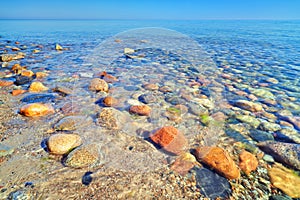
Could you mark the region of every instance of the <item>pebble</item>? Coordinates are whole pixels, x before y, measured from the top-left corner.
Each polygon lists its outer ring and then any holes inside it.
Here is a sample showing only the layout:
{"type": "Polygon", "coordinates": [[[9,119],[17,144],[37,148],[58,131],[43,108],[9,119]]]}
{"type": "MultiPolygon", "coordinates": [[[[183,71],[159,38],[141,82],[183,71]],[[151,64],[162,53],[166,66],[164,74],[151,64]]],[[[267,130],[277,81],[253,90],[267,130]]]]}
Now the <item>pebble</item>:
{"type": "Polygon", "coordinates": [[[268,174],[270,177],[271,183],[277,188],[278,188],[288,195],[293,198],[300,198],[300,176],[297,174],[292,170],[288,169],[281,165],[277,164],[268,170],[268,174]]]}
{"type": "Polygon", "coordinates": [[[280,130],[281,128],[282,127],[278,124],[266,121],[262,121],[259,126],[258,128],[264,131],[270,131],[274,132],[280,130]]]}
{"type": "Polygon", "coordinates": [[[277,161],[287,165],[298,170],[300,170],[300,144],[295,144],[278,142],[274,141],[268,141],[266,142],[262,142],[257,144],[257,146],[263,150],[266,153],[270,154],[277,161]]]}
{"type": "Polygon", "coordinates": [[[151,108],[149,106],[145,105],[133,105],[129,108],[129,112],[132,114],[135,114],[143,116],[149,116],[151,112],[151,108]]]}
{"type": "Polygon", "coordinates": [[[21,99],[22,102],[31,103],[45,103],[49,102],[48,103],[55,100],[56,99],[56,95],[49,93],[44,93],[42,94],[30,94],[26,96],[21,99]]]}
{"type": "Polygon", "coordinates": [[[155,95],[151,94],[142,94],[144,95],[140,95],[138,98],[139,102],[140,100],[141,102],[146,104],[153,103],[157,102],[157,97],[155,95]]]}
{"type": "Polygon", "coordinates": [[[190,113],[191,113],[197,116],[208,115],[208,110],[204,107],[201,105],[193,103],[188,103],[188,105],[187,105],[189,109],[190,113]]]}
{"type": "Polygon", "coordinates": [[[159,86],[155,84],[147,84],[143,85],[143,87],[144,89],[154,91],[159,89],[159,86]]]}
{"type": "Polygon", "coordinates": [[[250,87],[250,90],[249,88],[250,92],[256,96],[266,99],[272,100],[276,99],[273,93],[265,89],[251,89],[250,87]]]}
{"type": "Polygon", "coordinates": [[[236,115],[236,119],[240,121],[248,124],[255,128],[257,128],[260,124],[260,120],[259,120],[252,116],[248,115],[236,115]]]}
{"type": "Polygon", "coordinates": [[[261,104],[255,103],[250,101],[244,100],[238,100],[234,102],[234,106],[235,105],[243,109],[253,112],[258,112],[262,111],[263,108],[261,104]]]}
{"type": "Polygon", "coordinates": [[[17,53],[19,54],[2,54],[0,57],[0,61],[5,62],[9,62],[13,60],[16,60],[24,58],[26,56],[22,53],[17,53]]]}
{"type": "Polygon", "coordinates": [[[21,75],[22,76],[32,77],[34,74],[35,73],[30,70],[22,70],[21,75]]]}
{"type": "Polygon", "coordinates": [[[29,88],[29,92],[41,92],[49,90],[49,88],[45,86],[44,85],[43,83],[39,82],[35,82],[31,83],[31,84],[29,88]]]}
{"type": "Polygon", "coordinates": [[[183,176],[185,176],[189,171],[189,170],[193,168],[197,162],[195,157],[192,154],[188,153],[184,153],[177,157],[176,159],[172,164],[170,168],[172,170],[178,173],[183,176]]]}
{"type": "Polygon", "coordinates": [[[39,79],[43,78],[48,76],[48,74],[44,72],[36,72],[36,78],[39,79]]]}
{"type": "Polygon", "coordinates": [[[5,87],[13,85],[15,83],[12,81],[4,80],[0,80],[0,87],[5,87]]]}
{"type": "Polygon", "coordinates": [[[67,102],[61,107],[61,111],[62,111],[64,115],[75,115],[79,114],[81,110],[78,104],[74,102],[67,102]]]}
{"type": "Polygon", "coordinates": [[[168,93],[173,91],[173,89],[171,87],[167,86],[163,86],[159,88],[159,91],[164,93],[168,93]]]}
{"type": "Polygon", "coordinates": [[[22,76],[17,76],[15,82],[14,81],[15,85],[19,86],[17,85],[24,85],[29,83],[34,79],[32,77],[22,76]]]}
{"type": "Polygon", "coordinates": [[[59,51],[63,50],[63,47],[61,45],[57,44],[55,45],[55,49],[59,51]]]}
{"type": "Polygon", "coordinates": [[[118,80],[115,76],[108,74],[105,75],[105,77],[104,75],[102,79],[108,83],[114,83],[118,81],[118,80]]]}
{"type": "Polygon", "coordinates": [[[73,90],[67,87],[61,86],[57,86],[52,90],[55,92],[61,93],[63,95],[69,95],[73,93],[73,90]]]}
{"type": "Polygon", "coordinates": [[[69,153],[64,163],[66,166],[74,168],[81,168],[91,166],[95,164],[99,161],[100,157],[99,152],[99,148],[97,144],[95,144],[91,143],[93,144],[88,144],[75,149],[69,153]]]}
{"type": "Polygon", "coordinates": [[[82,144],[82,140],[80,136],[76,134],[71,134],[61,133],[57,133],[59,134],[55,134],[51,135],[47,141],[47,146],[50,153],[55,154],[61,155],[65,154],[69,152],[73,149],[81,145],[82,144]]]}
{"type": "Polygon", "coordinates": [[[97,124],[108,129],[113,130],[120,130],[126,124],[127,120],[127,116],[122,112],[114,108],[103,108],[100,113],[97,114],[97,118],[96,120],[97,124]]]}
{"type": "Polygon", "coordinates": [[[37,103],[30,103],[32,104],[28,104],[21,107],[20,112],[23,115],[30,117],[37,117],[46,115],[51,114],[55,112],[53,107],[49,104],[37,103]]]}
{"type": "Polygon", "coordinates": [[[275,161],[273,157],[270,155],[266,154],[263,156],[263,160],[270,163],[274,163],[275,161]]]}
{"type": "Polygon", "coordinates": [[[131,54],[135,52],[135,50],[130,48],[124,48],[124,54],[131,54]]]}
{"type": "Polygon", "coordinates": [[[12,93],[13,96],[16,96],[24,93],[28,91],[27,90],[17,89],[15,90],[13,90],[12,93]]]}
{"type": "Polygon", "coordinates": [[[167,152],[172,154],[179,155],[180,153],[184,152],[188,144],[188,142],[183,133],[177,130],[175,127],[171,126],[166,126],[164,127],[163,127],[154,132],[150,137],[151,140],[161,148],[167,152]]]}
{"type": "Polygon", "coordinates": [[[105,97],[103,100],[103,104],[108,107],[114,107],[118,105],[119,103],[119,102],[116,98],[109,96],[105,97]]]}
{"type": "Polygon", "coordinates": [[[255,129],[252,129],[248,132],[250,132],[250,137],[254,140],[258,142],[269,141],[274,141],[274,138],[272,134],[268,132],[263,131],[255,129]]]}
{"type": "Polygon", "coordinates": [[[240,177],[240,172],[238,168],[233,160],[228,153],[228,152],[223,149],[219,147],[216,147],[205,146],[201,147],[197,147],[195,151],[195,155],[198,161],[204,163],[226,178],[231,179],[236,179],[240,177]]]}
{"type": "Polygon", "coordinates": [[[94,78],[93,80],[92,78],[91,84],[90,82],[89,89],[92,91],[99,91],[108,92],[109,87],[107,83],[107,82],[102,79],[98,78],[94,78]]]}
{"type": "Polygon", "coordinates": [[[201,99],[197,98],[193,100],[202,106],[210,110],[214,109],[214,103],[208,99],[201,99]]]}
{"type": "Polygon", "coordinates": [[[239,164],[240,169],[247,175],[249,175],[251,172],[256,170],[258,166],[258,161],[256,157],[252,154],[244,150],[244,151],[241,152],[239,156],[240,163],[239,164]]]}
{"type": "Polygon", "coordinates": [[[91,117],[81,116],[69,116],[62,118],[59,122],[54,125],[55,130],[72,131],[82,127],[85,127],[93,123],[93,119],[91,117]]]}
{"type": "Polygon", "coordinates": [[[133,106],[140,105],[145,105],[139,101],[135,99],[128,99],[127,102],[129,105],[135,105],[133,106]]]}

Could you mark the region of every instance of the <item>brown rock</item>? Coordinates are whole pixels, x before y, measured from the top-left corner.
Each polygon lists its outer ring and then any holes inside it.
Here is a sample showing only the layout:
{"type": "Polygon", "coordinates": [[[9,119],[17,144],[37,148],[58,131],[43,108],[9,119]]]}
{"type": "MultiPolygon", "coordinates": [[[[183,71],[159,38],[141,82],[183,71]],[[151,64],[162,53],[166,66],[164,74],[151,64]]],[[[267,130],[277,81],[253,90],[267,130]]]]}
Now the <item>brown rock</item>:
{"type": "Polygon", "coordinates": [[[14,51],[20,51],[20,48],[16,47],[12,47],[11,50],[14,51]]]}
{"type": "Polygon", "coordinates": [[[43,116],[49,114],[54,113],[54,110],[52,106],[48,104],[36,103],[32,103],[30,104],[24,105],[22,108],[21,106],[20,113],[23,115],[30,117],[34,117],[43,116]]]}
{"type": "Polygon", "coordinates": [[[40,92],[49,90],[50,89],[42,84],[44,83],[38,82],[35,82],[31,83],[31,84],[29,88],[29,92],[40,92]]]}
{"type": "Polygon", "coordinates": [[[258,162],[256,157],[252,154],[246,151],[243,151],[239,156],[240,161],[239,166],[242,171],[246,173],[245,174],[249,175],[251,173],[249,172],[255,171],[258,165],[258,162]]]}
{"type": "Polygon", "coordinates": [[[127,121],[127,116],[122,112],[116,109],[112,108],[103,108],[99,114],[97,116],[97,124],[101,126],[105,127],[112,130],[120,130],[127,121]]]}
{"type": "Polygon", "coordinates": [[[147,90],[154,90],[152,91],[157,90],[159,89],[159,86],[155,84],[147,84],[143,85],[143,89],[144,88],[147,90]]]}
{"type": "Polygon", "coordinates": [[[175,128],[176,127],[171,126],[167,126],[162,128],[161,128],[158,130],[152,135],[150,137],[152,141],[161,147],[166,151],[173,154],[178,155],[184,151],[188,144],[188,143],[184,135],[175,128]]]}
{"type": "Polygon", "coordinates": [[[75,115],[80,113],[80,109],[79,105],[74,102],[68,102],[64,104],[61,109],[64,115],[75,115]]]}
{"type": "Polygon", "coordinates": [[[23,67],[19,64],[17,63],[13,65],[11,69],[15,74],[19,74],[23,71],[21,70],[26,70],[26,67],[23,67]]]}
{"type": "Polygon", "coordinates": [[[109,87],[106,81],[103,80],[99,78],[94,78],[93,80],[92,78],[91,84],[90,82],[89,89],[92,91],[99,91],[108,92],[109,87]]]}
{"type": "Polygon", "coordinates": [[[118,81],[118,80],[115,76],[108,74],[107,74],[103,77],[103,81],[104,80],[108,83],[113,83],[118,81]]]}
{"type": "Polygon", "coordinates": [[[82,140],[80,136],[76,134],[68,134],[62,133],[60,134],[55,134],[50,136],[47,142],[47,146],[50,153],[62,155],[67,153],[71,150],[81,145],[82,144],[82,140]]]}
{"type": "Polygon", "coordinates": [[[110,96],[108,96],[104,98],[103,101],[104,105],[108,107],[113,107],[118,105],[118,100],[110,96]]]}
{"type": "Polygon", "coordinates": [[[0,87],[4,87],[13,85],[14,84],[13,81],[0,80],[0,87]]]}
{"type": "Polygon", "coordinates": [[[32,77],[34,74],[31,70],[23,70],[21,73],[22,76],[32,77]]]}
{"type": "Polygon", "coordinates": [[[239,100],[235,102],[235,105],[243,109],[253,112],[258,112],[262,111],[263,108],[261,104],[256,103],[245,100],[239,100]]]}
{"type": "Polygon", "coordinates": [[[144,116],[149,116],[151,112],[151,108],[149,106],[145,105],[134,105],[130,107],[129,112],[133,114],[136,114],[144,116]]]}
{"type": "Polygon", "coordinates": [[[27,90],[15,89],[17,90],[13,90],[12,93],[13,96],[16,96],[24,93],[28,91],[27,90]]]}
{"type": "Polygon", "coordinates": [[[159,91],[165,93],[172,92],[173,91],[172,88],[171,88],[168,86],[163,86],[159,88],[159,91]]]}
{"type": "Polygon", "coordinates": [[[223,149],[219,147],[213,147],[205,146],[203,147],[198,147],[195,151],[195,155],[199,162],[202,162],[212,168],[221,175],[229,179],[236,179],[240,177],[240,172],[235,163],[228,153],[223,149]]]}
{"type": "Polygon", "coordinates": [[[41,79],[39,78],[44,78],[44,77],[48,76],[48,74],[44,72],[36,72],[36,78],[41,79]]]}
{"type": "Polygon", "coordinates": [[[195,158],[192,154],[188,153],[184,153],[180,155],[171,166],[170,169],[177,172],[178,173],[183,176],[185,176],[188,172],[188,171],[194,167],[197,162],[195,158]]]}

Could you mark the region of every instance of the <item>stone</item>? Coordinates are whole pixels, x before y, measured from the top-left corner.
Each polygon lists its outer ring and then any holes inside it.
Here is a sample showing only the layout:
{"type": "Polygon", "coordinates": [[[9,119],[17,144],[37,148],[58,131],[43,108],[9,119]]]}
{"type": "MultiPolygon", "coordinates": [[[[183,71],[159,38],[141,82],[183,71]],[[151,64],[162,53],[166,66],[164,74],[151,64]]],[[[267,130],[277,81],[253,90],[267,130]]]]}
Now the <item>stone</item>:
{"type": "Polygon", "coordinates": [[[166,95],[165,100],[173,105],[184,104],[187,102],[183,99],[177,96],[170,94],[171,95],[166,95]]]}
{"type": "Polygon", "coordinates": [[[208,169],[203,167],[202,168],[196,167],[192,168],[196,173],[196,185],[198,189],[199,187],[201,194],[203,194],[206,198],[213,199],[229,199],[230,196],[232,192],[230,183],[229,183],[227,179],[208,169]]]}
{"type": "Polygon", "coordinates": [[[56,130],[71,131],[75,130],[79,128],[85,127],[93,123],[93,119],[91,117],[81,116],[69,116],[62,118],[59,122],[54,125],[54,129],[56,130]]]}
{"type": "Polygon", "coordinates": [[[55,49],[59,51],[63,50],[63,47],[61,45],[57,44],[55,45],[55,49]]]}
{"type": "Polygon", "coordinates": [[[97,144],[92,143],[92,144],[85,145],[75,149],[71,152],[68,155],[64,163],[66,166],[74,168],[82,168],[91,166],[95,164],[99,161],[100,157],[99,152],[99,148],[97,144]]]}
{"type": "Polygon", "coordinates": [[[119,101],[113,97],[109,96],[105,97],[103,100],[103,104],[108,107],[114,107],[118,105],[119,103],[119,101]]]}
{"type": "Polygon", "coordinates": [[[17,89],[15,90],[13,90],[12,93],[13,96],[17,96],[26,92],[27,92],[27,90],[17,89]]]}
{"type": "Polygon", "coordinates": [[[217,112],[212,114],[211,117],[215,120],[220,122],[224,122],[227,118],[227,117],[223,112],[219,111],[217,112]]]}
{"type": "Polygon", "coordinates": [[[17,76],[16,79],[15,83],[14,81],[15,85],[19,86],[17,85],[24,85],[29,83],[34,79],[32,77],[22,76],[17,76]]]}
{"type": "Polygon", "coordinates": [[[31,84],[29,88],[29,92],[41,92],[49,90],[49,88],[45,86],[44,85],[43,83],[39,82],[35,82],[31,83],[31,84]]]}
{"type": "Polygon", "coordinates": [[[48,76],[48,74],[44,72],[36,72],[36,78],[39,79],[43,78],[48,76]]]}
{"type": "Polygon", "coordinates": [[[281,126],[278,124],[266,121],[262,121],[259,126],[258,128],[261,130],[266,131],[270,131],[274,132],[277,131],[281,129],[281,126]]]}
{"type": "Polygon", "coordinates": [[[263,110],[263,108],[261,104],[255,103],[250,101],[244,100],[238,100],[233,104],[243,109],[253,112],[259,112],[263,110]]]}
{"type": "Polygon", "coordinates": [[[300,144],[300,135],[298,131],[293,128],[289,127],[284,127],[286,128],[282,128],[279,132],[278,130],[275,134],[274,132],[274,136],[278,142],[278,140],[279,140],[283,142],[292,143],[296,143],[300,144]]]}
{"type": "Polygon", "coordinates": [[[80,113],[80,109],[79,105],[74,102],[66,102],[61,108],[62,113],[65,115],[76,115],[80,113]]]}
{"type": "Polygon", "coordinates": [[[135,50],[130,48],[124,48],[124,54],[131,54],[135,52],[135,50]]]}
{"type": "Polygon", "coordinates": [[[122,112],[114,108],[103,108],[100,113],[97,114],[97,118],[96,120],[97,124],[108,129],[113,130],[121,130],[124,125],[126,124],[127,120],[127,116],[122,112]]]}
{"type": "Polygon", "coordinates": [[[15,83],[12,81],[4,80],[0,80],[0,87],[5,87],[13,85],[15,83]]]}
{"type": "Polygon", "coordinates": [[[118,81],[118,80],[115,76],[108,74],[106,74],[102,79],[108,83],[114,83],[118,81]]]}
{"type": "Polygon", "coordinates": [[[192,154],[188,153],[184,153],[177,157],[176,159],[172,164],[170,168],[172,170],[178,173],[183,176],[185,176],[189,171],[189,170],[193,168],[197,162],[195,157],[192,154]]]}
{"type": "Polygon", "coordinates": [[[38,53],[42,50],[37,49],[35,49],[31,51],[33,52],[31,53],[38,53]]]}
{"type": "Polygon", "coordinates": [[[17,53],[19,54],[2,54],[0,57],[0,61],[5,62],[9,62],[13,60],[16,60],[24,58],[26,56],[22,53],[17,53]]]}
{"type": "Polygon", "coordinates": [[[149,106],[145,105],[133,105],[129,108],[129,112],[132,114],[135,114],[143,116],[149,116],[151,112],[151,108],[149,106]]]}
{"type": "Polygon", "coordinates": [[[42,94],[30,94],[26,96],[21,99],[21,102],[30,103],[48,103],[53,101],[57,98],[56,95],[49,93],[44,93],[42,94]]]}
{"type": "Polygon", "coordinates": [[[144,84],[143,87],[144,89],[154,91],[159,89],[159,86],[155,84],[144,84]]]}
{"type": "Polygon", "coordinates": [[[157,97],[155,95],[151,94],[142,94],[144,95],[140,95],[138,98],[139,102],[140,100],[141,102],[146,104],[153,103],[157,102],[157,97]]]}
{"type": "Polygon", "coordinates": [[[5,145],[1,143],[0,144],[0,157],[2,157],[12,154],[14,152],[14,148],[10,146],[5,145]]]}
{"type": "Polygon", "coordinates": [[[26,70],[26,67],[22,67],[19,63],[17,63],[13,65],[11,69],[15,74],[19,74],[24,70],[26,70]]]}
{"type": "Polygon", "coordinates": [[[248,132],[250,132],[250,137],[254,140],[258,142],[269,141],[274,141],[274,138],[272,134],[267,132],[255,129],[252,129],[248,132]]]}
{"type": "Polygon", "coordinates": [[[273,141],[269,141],[265,142],[261,142],[256,145],[266,153],[270,154],[275,160],[279,162],[287,165],[295,169],[300,170],[300,144],[285,143],[273,141]]]}
{"type": "Polygon", "coordinates": [[[198,98],[193,100],[202,106],[210,110],[212,110],[214,107],[214,103],[208,99],[200,99],[198,98]]]}
{"type": "Polygon", "coordinates": [[[91,84],[90,82],[89,89],[92,91],[99,91],[108,92],[109,87],[106,81],[103,80],[99,78],[94,78],[93,80],[92,78],[91,84]]]}
{"type": "Polygon", "coordinates": [[[173,89],[171,87],[167,86],[163,86],[159,88],[159,91],[164,93],[168,93],[173,91],[173,89]]]}
{"type": "Polygon", "coordinates": [[[197,147],[195,151],[195,155],[198,161],[203,163],[215,170],[218,173],[228,179],[238,179],[240,176],[240,172],[238,168],[233,160],[228,153],[228,152],[223,149],[219,147],[216,147],[204,146],[202,147],[197,147]]]}
{"type": "Polygon", "coordinates": [[[254,89],[250,88],[250,90],[249,88],[250,92],[256,96],[266,99],[268,99],[272,100],[276,99],[273,93],[265,89],[254,89]]]}
{"type": "Polygon", "coordinates": [[[59,134],[55,134],[51,135],[47,141],[47,147],[50,153],[55,154],[62,155],[68,153],[73,149],[81,145],[82,144],[82,140],[80,136],[76,134],[58,133],[59,134]]]}
{"type": "Polygon", "coordinates": [[[260,124],[260,120],[259,120],[252,116],[248,115],[237,115],[235,116],[237,120],[250,125],[255,128],[257,128],[260,124]]]}
{"type": "Polygon", "coordinates": [[[278,195],[271,195],[269,198],[269,200],[294,200],[292,198],[288,196],[278,195]]]}
{"type": "Polygon", "coordinates": [[[52,90],[55,92],[57,92],[63,95],[63,96],[72,94],[73,92],[73,90],[67,87],[61,86],[57,86],[52,90]]]}
{"type": "Polygon", "coordinates": [[[294,128],[300,131],[300,117],[299,117],[287,116],[289,117],[285,117],[284,119],[291,123],[292,125],[293,123],[294,128]]]}
{"type": "Polygon", "coordinates": [[[256,157],[252,154],[245,150],[241,152],[239,156],[240,163],[239,164],[240,169],[247,175],[249,175],[251,172],[256,170],[258,166],[258,161],[256,157]]]}
{"type": "Polygon", "coordinates": [[[35,74],[30,70],[24,70],[21,72],[21,76],[24,76],[31,77],[35,74]]]}
{"type": "Polygon", "coordinates": [[[299,191],[300,185],[300,176],[297,174],[292,170],[288,169],[281,165],[277,164],[268,170],[268,174],[270,178],[271,182],[275,187],[280,189],[281,190],[289,196],[293,198],[300,198],[300,189],[299,191]]]}
{"type": "Polygon", "coordinates": [[[268,78],[266,81],[270,83],[277,84],[280,82],[276,79],[274,78],[268,78]]]}
{"type": "Polygon", "coordinates": [[[23,189],[19,189],[19,190],[14,191],[9,194],[7,198],[7,200],[29,200],[33,199],[33,197],[30,193],[30,190],[23,189]]]}
{"type": "Polygon", "coordinates": [[[151,140],[161,148],[165,151],[172,154],[178,155],[183,152],[184,152],[188,145],[188,142],[183,133],[182,133],[172,126],[167,126],[163,127],[154,132],[150,137],[151,140]]]}
{"type": "Polygon", "coordinates": [[[32,104],[28,104],[21,107],[20,112],[23,115],[30,117],[37,117],[46,115],[51,114],[55,112],[53,107],[49,104],[35,103],[30,103],[32,104]]]}
{"type": "Polygon", "coordinates": [[[209,115],[208,114],[208,110],[204,107],[201,105],[194,103],[188,103],[189,112],[197,116],[209,115]]]}

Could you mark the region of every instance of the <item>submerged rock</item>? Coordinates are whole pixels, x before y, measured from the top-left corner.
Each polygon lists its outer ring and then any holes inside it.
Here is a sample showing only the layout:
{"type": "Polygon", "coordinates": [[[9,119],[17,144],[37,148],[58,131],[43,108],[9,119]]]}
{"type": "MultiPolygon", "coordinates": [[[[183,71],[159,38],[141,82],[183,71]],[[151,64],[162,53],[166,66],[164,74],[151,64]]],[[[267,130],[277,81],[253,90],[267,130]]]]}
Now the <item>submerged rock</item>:
{"type": "Polygon", "coordinates": [[[22,76],[17,76],[15,82],[14,81],[15,85],[19,86],[17,85],[22,85],[30,83],[33,79],[32,77],[22,76]]]}
{"type": "Polygon", "coordinates": [[[98,125],[105,127],[112,130],[120,130],[126,124],[127,120],[127,116],[122,112],[114,108],[103,108],[100,113],[98,113],[96,121],[98,125]]]}
{"type": "Polygon", "coordinates": [[[272,100],[276,99],[273,93],[265,89],[251,89],[250,87],[249,91],[250,89],[250,92],[256,96],[266,99],[268,99],[272,100]]]}
{"type": "Polygon", "coordinates": [[[29,92],[40,92],[49,90],[49,88],[45,86],[44,85],[43,83],[39,82],[33,82],[30,86],[29,88],[29,92]]]}
{"type": "Polygon", "coordinates": [[[70,131],[75,130],[82,127],[85,127],[93,123],[93,119],[91,117],[81,116],[67,116],[62,119],[56,124],[54,126],[55,129],[58,130],[66,130],[70,131]]]}
{"type": "Polygon", "coordinates": [[[149,106],[145,105],[134,105],[130,107],[129,111],[130,113],[139,115],[144,116],[149,116],[151,112],[151,108],[149,106]]]}
{"type": "Polygon", "coordinates": [[[268,141],[271,140],[269,141],[274,141],[274,138],[272,134],[267,132],[255,129],[251,129],[253,130],[250,130],[250,137],[254,140],[258,142],[268,141]]]}
{"type": "Polygon", "coordinates": [[[5,87],[13,85],[15,83],[12,81],[4,80],[0,80],[0,87],[5,87]]]}
{"type": "Polygon", "coordinates": [[[92,78],[91,84],[90,82],[89,89],[92,91],[99,91],[108,92],[109,87],[107,83],[107,82],[102,79],[98,78],[94,78],[93,80],[92,78]]]}
{"type": "Polygon", "coordinates": [[[62,155],[67,153],[71,150],[81,145],[82,144],[82,140],[80,136],[76,134],[70,134],[60,133],[58,134],[54,134],[50,136],[47,142],[47,146],[50,153],[62,155]]]}
{"type": "Polygon", "coordinates": [[[26,96],[21,99],[22,102],[31,103],[36,103],[40,102],[41,103],[45,103],[50,102],[56,99],[56,96],[53,94],[50,93],[46,94],[30,94],[26,96]]]}
{"type": "Polygon", "coordinates": [[[277,141],[278,140],[279,140],[283,142],[289,142],[296,143],[300,144],[300,135],[298,131],[290,127],[284,127],[286,128],[282,128],[279,132],[278,130],[274,135],[277,141]]]}
{"type": "Polygon", "coordinates": [[[233,104],[243,109],[253,112],[258,112],[262,111],[263,108],[261,104],[255,103],[250,101],[244,100],[239,100],[237,101],[233,104]]]}
{"type": "Polygon", "coordinates": [[[109,96],[105,97],[103,100],[103,104],[108,107],[114,107],[118,105],[119,103],[119,102],[116,98],[109,96]]]}
{"type": "Polygon", "coordinates": [[[142,96],[141,94],[138,98],[139,102],[140,100],[141,102],[146,104],[153,103],[157,102],[157,97],[152,94],[143,94],[142,96]]]}
{"type": "Polygon", "coordinates": [[[258,128],[264,131],[270,131],[274,132],[280,130],[281,128],[282,127],[278,124],[266,121],[262,121],[259,126],[258,128]]]}
{"type": "Polygon", "coordinates": [[[23,115],[30,117],[37,117],[46,115],[51,114],[55,112],[53,107],[49,104],[36,103],[33,103],[25,105],[22,108],[21,106],[20,113],[23,115]]]}
{"type": "Polygon", "coordinates": [[[250,173],[251,172],[256,170],[258,165],[258,161],[256,157],[252,154],[246,151],[243,151],[239,156],[240,163],[239,164],[240,169],[246,174],[249,175],[250,173]]]}
{"type": "Polygon", "coordinates": [[[248,124],[255,128],[257,128],[260,124],[260,120],[259,120],[252,116],[248,115],[236,115],[236,119],[240,121],[248,124]]]}
{"type": "Polygon", "coordinates": [[[14,148],[0,143],[0,157],[2,157],[12,154],[14,152],[14,148]]]}
{"type": "Polygon", "coordinates": [[[170,169],[177,172],[178,173],[183,176],[185,176],[189,171],[191,169],[195,166],[197,162],[195,157],[192,154],[188,153],[184,153],[177,157],[177,158],[171,166],[170,169]]]}

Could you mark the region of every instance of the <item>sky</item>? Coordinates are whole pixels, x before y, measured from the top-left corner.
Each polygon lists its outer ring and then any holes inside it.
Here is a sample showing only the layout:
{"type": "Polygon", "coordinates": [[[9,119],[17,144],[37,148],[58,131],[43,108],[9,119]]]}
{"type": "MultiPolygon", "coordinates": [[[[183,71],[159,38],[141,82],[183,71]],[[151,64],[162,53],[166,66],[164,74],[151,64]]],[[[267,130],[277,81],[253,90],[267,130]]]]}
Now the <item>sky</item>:
{"type": "Polygon", "coordinates": [[[151,19],[164,19],[189,20],[212,19],[300,19],[300,0],[2,0],[0,10],[0,19],[151,19]]]}

